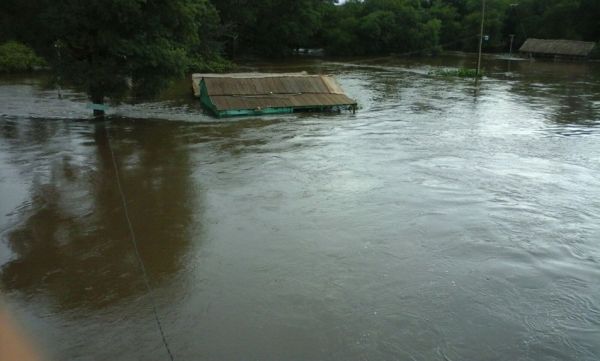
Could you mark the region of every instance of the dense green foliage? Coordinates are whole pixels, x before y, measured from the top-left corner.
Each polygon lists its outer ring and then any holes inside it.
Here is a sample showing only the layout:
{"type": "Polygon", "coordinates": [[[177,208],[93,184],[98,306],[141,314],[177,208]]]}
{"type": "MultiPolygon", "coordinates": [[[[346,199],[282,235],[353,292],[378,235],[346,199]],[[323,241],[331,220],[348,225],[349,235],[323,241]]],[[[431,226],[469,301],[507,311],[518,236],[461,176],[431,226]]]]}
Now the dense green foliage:
{"type": "MultiPolygon", "coordinates": [[[[227,34],[222,38],[230,55],[248,54],[268,57],[288,54],[297,48],[322,47],[331,55],[411,54],[434,53],[441,48],[455,50],[476,51],[479,38],[482,0],[348,0],[342,5],[336,5],[330,0],[214,0],[227,34]]],[[[490,38],[484,44],[484,51],[508,51],[511,33],[515,35],[514,42],[515,50],[528,37],[598,41],[600,37],[600,0],[487,0],[484,32],[490,38]]]]}
{"type": "Polygon", "coordinates": [[[334,5],[329,1],[319,0],[215,0],[214,3],[219,11],[223,24],[227,30],[226,39],[230,44],[230,52],[237,54],[249,54],[268,57],[288,55],[293,49],[301,47],[314,47],[320,45],[317,38],[326,20],[325,11],[334,5]]]}
{"type": "MultiPolygon", "coordinates": [[[[428,53],[440,46],[445,49],[471,51],[476,51],[478,43],[482,0],[376,0],[352,1],[329,10],[329,21],[325,23],[325,47],[330,53],[341,54],[404,53],[413,54],[423,50],[428,53]]],[[[484,44],[484,51],[508,51],[510,42],[510,33],[515,35],[513,48],[517,48],[529,37],[594,41],[600,40],[600,0],[522,0],[518,2],[513,0],[487,0],[484,33],[490,38],[484,44]]]]}
{"type": "Polygon", "coordinates": [[[45,64],[44,60],[35,54],[35,52],[29,47],[23,44],[14,41],[10,41],[0,45],[0,72],[20,72],[32,70],[33,68],[41,66],[45,64]]]}
{"type": "MultiPolygon", "coordinates": [[[[137,92],[150,92],[160,88],[168,78],[191,70],[208,71],[224,71],[232,64],[224,59],[243,56],[270,57],[286,56],[301,48],[322,48],[330,55],[416,54],[437,52],[441,49],[476,51],[478,42],[482,0],[349,0],[340,6],[332,0],[19,0],[1,0],[0,5],[0,42],[15,40],[30,46],[49,61],[60,74],[86,89],[95,102],[107,96],[117,99],[132,87],[137,92]]],[[[514,34],[514,50],[528,37],[598,41],[600,37],[600,0],[518,0],[487,0],[485,33],[490,38],[484,44],[484,51],[508,51],[510,35],[514,34]]]]}
{"type": "Polygon", "coordinates": [[[363,3],[351,2],[339,8],[330,9],[330,19],[325,28],[325,47],[330,53],[341,54],[378,54],[411,52],[417,50],[429,50],[437,48],[441,21],[430,16],[417,0],[371,0],[363,3]]]}
{"type": "Polygon", "coordinates": [[[130,79],[136,94],[152,93],[161,87],[169,77],[182,75],[190,64],[193,55],[199,56],[209,41],[206,35],[219,26],[216,11],[208,1],[190,0],[152,1],[128,0],[99,0],[82,2],[78,0],[62,0],[52,2],[44,14],[51,26],[49,30],[53,38],[59,40],[59,49],[62,55],[60,66],[66,67],[65,74],[78,84],[84,85],[95,102],[102,102],[104,96],[118,97],[126,92],[130,79]]]}
{"type": "Polygon", "coordinates": [[[35,46],[53,63],[56,70],[64,79],[86,90],[94,102],[102,103],[107,96],[117,101],[131,89],[137,94],[153,93],[162,88],[169,78],[182,75],[192,67],[197,69],[206,64],[212,65],[219,60],[219,43],[215,37],[221,26],[217,11],[209,0],[9,0],[0,6],[3,14],[8,14],[13,26],[5,30],[12,30],[12,37],[24,40],[35,46]],[[16,20],[22,12],[28,18],[40,19],[24,26],[16,20]]]}

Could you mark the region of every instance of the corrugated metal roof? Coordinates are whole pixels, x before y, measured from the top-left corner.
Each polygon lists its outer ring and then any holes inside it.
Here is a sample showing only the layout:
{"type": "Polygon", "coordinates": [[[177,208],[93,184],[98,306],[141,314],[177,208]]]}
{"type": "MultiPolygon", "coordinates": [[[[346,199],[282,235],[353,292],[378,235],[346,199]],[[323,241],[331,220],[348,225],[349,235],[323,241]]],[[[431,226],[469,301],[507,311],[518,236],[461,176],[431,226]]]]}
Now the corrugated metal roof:
{"type": "Polygon", "coordinates": [[[209,96],[222,95],[254,95],[277,94],[319,93],[330,93],[329,89],[319,76],[291,77],[282,77],[256,78],[204,78],[209,96]]]}
{"type": "Polygon", "coordinates": [[[300,107],[315,107],[324,106],[347,105],[352,105],[357,103],[345,95],[341,94],[291,94],[287,95],[279,94],[267,95],[252,96],[248,95],[238,96],[222,96],[224,95],[211,96],[211,100],[218,110],[248,109],[269,108],[300,107]]]}
{"type": "Polygon", "coordinates": [[[521,52],[529,53],[550,54],[573,56],[588,56],[596,44],[593,42],[589,42],[569,40],[561,40],[539,39],[531,38],[526,40],[519,50],[521,52]]]}
{"type": "Polygon", "coordinates": [[[303,71],[304,72],[286,73],[260,73],[256,72],[236,73],[228,73],[224,74],[218,73],[196,73],[192,74],[192,83],[195,96],[200,96],[200,83],[203,78],[223,78],[246,79],[244,78],[253,79],[259,78],[286,77],[304,77],[308,76],[307,72],[303,71]]]}
{"type": "Polygon", "coordinates": [[[200,95],[200,82],[203,81],[206,87],[207,95],[218,111],[242,109],[290,108],[322,107],[340,105],[356,105],[355,101],[346,96],[333,77],[321,75],[308,75],[304,73],[278,74],[258,74],[194,74],[192,78],[195,94],[200,95]]]}

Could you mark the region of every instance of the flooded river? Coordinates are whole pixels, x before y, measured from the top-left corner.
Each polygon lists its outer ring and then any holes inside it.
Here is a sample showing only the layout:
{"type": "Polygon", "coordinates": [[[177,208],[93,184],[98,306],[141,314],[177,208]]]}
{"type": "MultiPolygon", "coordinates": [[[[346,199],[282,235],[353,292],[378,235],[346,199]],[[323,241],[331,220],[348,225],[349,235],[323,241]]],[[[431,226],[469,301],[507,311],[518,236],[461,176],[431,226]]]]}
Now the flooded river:
{"type": "Polygon", "coordinates": [[[167,360],[131,240],[119,193],[109,146],[114,151],[129,213],[166,337],[176,360],[582,360],[600,360],[600,63],[574,64],[485,60],[486,75],[477,98],[470,80],[427,75],[432,68],[473,64],[473,59],[443,58],[340,62],[314,60],[292,64],[254,64],[253,69],[273,71],[304,71],[333,74],[361,108],[356,114],[271,116],[218,121],[203,114],[184,80],[157,99],[112,107],[107,122],[90,120],[84,94],[65,90],[62,101],[42,76],[0,79],[0,288],[5,305],[26,330],[47,360],[167,360]]]}

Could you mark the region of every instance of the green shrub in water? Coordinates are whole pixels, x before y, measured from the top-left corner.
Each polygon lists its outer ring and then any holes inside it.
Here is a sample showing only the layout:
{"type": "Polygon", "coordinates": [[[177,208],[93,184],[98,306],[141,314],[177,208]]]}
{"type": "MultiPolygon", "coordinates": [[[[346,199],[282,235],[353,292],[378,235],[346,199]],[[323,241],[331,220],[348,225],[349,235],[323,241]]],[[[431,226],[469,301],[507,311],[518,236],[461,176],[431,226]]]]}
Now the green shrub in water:
{"type": "Polygon", "coordinates": [[[188,72],[198,72],[219,73],[223,73],[228,72],[236,68],[236,65],[232,62],[220,56],[216,55],[208,59],[202,58],[197,58],[192,61],[188,66],[188,72]]]}
{"type": "Polygon", "coordinates": [[[36,67],[45,65],[44,60],[36,55],[34,51],[26,45],[14,41],[10,41],[0,45],[0,72],[16,72],[29,71],[36,67]]]}
{"type": "MultiPolygon", "coordinates": [[[[457,69],[438,69],[430,71],[429,74],[430,75],[442,76],[449,77],[475,78],[477,73],[476,69],[468,68],[461,68],[457,69]]],[[[478,76],[480,77],[484,74],[482,70],[478,76]]]]}

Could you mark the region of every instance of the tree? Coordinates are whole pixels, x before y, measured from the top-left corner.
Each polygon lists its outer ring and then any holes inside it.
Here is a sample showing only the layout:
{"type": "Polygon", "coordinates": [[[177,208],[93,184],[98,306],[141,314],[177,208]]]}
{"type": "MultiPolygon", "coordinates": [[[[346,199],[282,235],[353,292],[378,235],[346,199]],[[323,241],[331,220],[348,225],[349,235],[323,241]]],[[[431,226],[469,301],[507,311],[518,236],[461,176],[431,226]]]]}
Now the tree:
{"type": "Polygon", "coordinates": [[[457,39],[457,34],[461,32],[460,15],[458,8],[445,1],[439,0],[434,0],[429,10],[429,14],[434,18],[439,20],[441,24],[440,33],[440,42],[445,45],[450,46],[456,46],[460,43],[462,39],[457,39]]]}
{"type": "Polygon", "coordinates": [[[590,41],[600,41],[600,22],[598,19],[600,12],[600,1],[596,0],[581,0],[579,10],[577,25],[578,31],[582,39],[590,41]]]}
{"type": "Polygon", "coordinates": [[[439,34],[441,25],[439,20],[431,18],[426,9],[422,7],[418,1],[408,0],[367,0],[363,2],[353,1],[337,7],[339,12],[327,25],[325,30],[326,36],[325,48],[329,53],[349,55],[358,54],[373,54],[408,53],[433,50],[437,47],[439,40],[439,34]]]}
{"type": "Polygon", "coordinates": [[[310,47],[316,44],[315,38],[319,35],[321,29],[325,11],[329,7],[333,7],[331,0],[218,0],[215,4],[226,28],[231,29],[230,39],[236,39],[236,51],[247,54],[258,55],[262,57],[279,57],[289,54],[294,49],[301,47],[310,47]]]}
{"type": "MultiPolygon", "coordinates": [[[[69,81],[85,89],[94,103],[103,104],[106,97],[119,101],[131,86],[136,94],[151,94],[161,88],[170,77],[182,75],[190,63],[190,58],[207,49],[199,45],[208,40],[202,30],[213,24],[218,24],[218,17],[214,8],[208,0],[58,0],[48,4],[41,11],[46,30],[44,36],[50,44],[55,44],[61,53],[60,64],[56,64],[69,81]]],[[[103,115],[103,111],[96,110],[95,114],[103,115]]]]}

